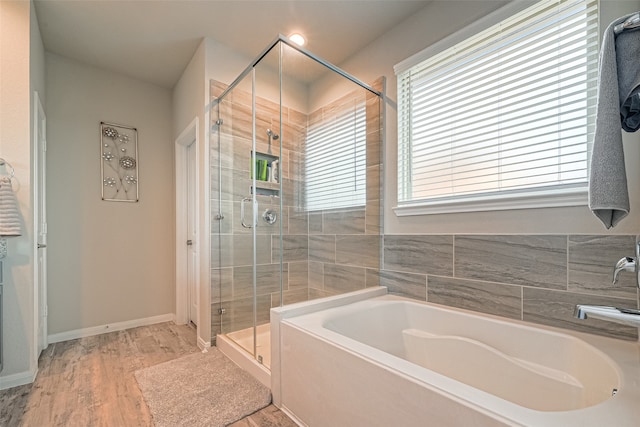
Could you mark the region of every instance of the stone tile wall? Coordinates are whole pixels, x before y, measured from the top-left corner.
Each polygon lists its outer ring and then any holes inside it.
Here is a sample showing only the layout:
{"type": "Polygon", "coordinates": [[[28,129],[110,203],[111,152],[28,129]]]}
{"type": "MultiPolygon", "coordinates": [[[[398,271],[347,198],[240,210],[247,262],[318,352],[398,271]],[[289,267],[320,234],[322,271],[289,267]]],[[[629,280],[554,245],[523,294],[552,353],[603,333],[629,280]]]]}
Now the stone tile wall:
{"type": "Polygon", "coordinates": [[[575,304],[592,304],[631,308],[639,308],[638,291],[634,274],[622,272],[616,285],[612,285],[612,271],[615,264],[621,257],[634,255],[635,236],[583,235],[385,235],[383,247],[384,264],[379,276],[379,284],[388,287],[390,292],[421,300],[541,324],[630,340],[637,340],[639,331],[635,328],[595,319],[578,320],[573,317],[575,304]]]}

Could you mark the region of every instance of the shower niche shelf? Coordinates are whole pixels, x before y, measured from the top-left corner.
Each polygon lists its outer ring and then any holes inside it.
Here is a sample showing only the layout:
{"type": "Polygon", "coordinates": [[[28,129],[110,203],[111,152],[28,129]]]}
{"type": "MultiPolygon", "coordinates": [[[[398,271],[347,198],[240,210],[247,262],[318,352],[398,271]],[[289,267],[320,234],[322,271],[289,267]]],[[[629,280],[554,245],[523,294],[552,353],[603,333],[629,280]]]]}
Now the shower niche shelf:
{"type": "MultiPolygon", "coordinates": [[[[280,157],[271,154],[255,151],[255,166],[252,170],[251,176],[253,179],[253,172],[256,173],[255,187],[257,195],[270,196],[279,196],[280,186],[279,178],[280,180],[280,157]]],[[[253,186],[251,189],[253,195],[253,186]]],[[[252,153],[251,158],[253,158],[253,151],[252,153]]]]}
{"type": "MultiPolygon", "coordinates": [[[[279,197],[279,183],[272,183],[256,181],[256,195],[261,196],[272,196],[279,197]]],[[[253,190],[252,192],[251,194],[253,194],[253,190]]]]}

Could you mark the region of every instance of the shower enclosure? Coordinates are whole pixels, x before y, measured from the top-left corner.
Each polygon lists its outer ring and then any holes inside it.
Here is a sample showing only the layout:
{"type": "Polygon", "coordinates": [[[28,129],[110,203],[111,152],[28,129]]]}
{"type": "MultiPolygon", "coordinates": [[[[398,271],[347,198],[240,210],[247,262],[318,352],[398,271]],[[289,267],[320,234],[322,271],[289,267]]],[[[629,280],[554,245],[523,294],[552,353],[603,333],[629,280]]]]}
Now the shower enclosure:
{"type": "Polygon", "coordinates": [[[212,344],[220,333],[238,344],[258,362],[269,368],[269,312],[272,307],[328,296],[376,285],[381,264],[382,208],[381,175],[382,171],[381,106],[382,79],[367,85],[294,44],[280,35],[230,86],[211,80],[211,246],[212,344]]]}

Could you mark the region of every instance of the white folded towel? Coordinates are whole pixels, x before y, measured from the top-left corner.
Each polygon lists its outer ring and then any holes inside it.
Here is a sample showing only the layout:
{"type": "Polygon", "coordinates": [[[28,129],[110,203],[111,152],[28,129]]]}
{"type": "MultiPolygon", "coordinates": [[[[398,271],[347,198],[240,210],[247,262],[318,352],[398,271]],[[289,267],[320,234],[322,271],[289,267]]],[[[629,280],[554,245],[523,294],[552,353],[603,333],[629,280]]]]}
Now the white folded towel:
{"type": "Polygon", "coordinates": [[[606,228],[613,227],[628,214],[630,209],[622,140],[622,128],[628,131],[638,131],[638,114],[637,110],[640,97],[640,30],[626,30],[616,36],[614,26],[627,20],[636,13],[618,19],[609,25],[605,31],[600,56],[596,118],[596,126],[592,153],[589,183],[589,206],[593,213],[602,221],[606,228]]]}
{"type": "Polygon", "coordinates": [[[11,178],[7,177],[0,177],[0,236],[20,236],[21,234],[20,215],[16,198],[12,187],[11,178]]]}

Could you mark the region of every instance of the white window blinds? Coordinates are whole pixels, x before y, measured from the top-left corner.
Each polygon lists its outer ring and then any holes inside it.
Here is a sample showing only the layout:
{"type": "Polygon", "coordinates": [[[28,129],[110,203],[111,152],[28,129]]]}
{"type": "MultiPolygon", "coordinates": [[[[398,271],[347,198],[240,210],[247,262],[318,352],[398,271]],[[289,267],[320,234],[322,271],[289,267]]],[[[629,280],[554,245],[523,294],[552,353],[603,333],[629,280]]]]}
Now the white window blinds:
{"type": "Polygon", "coordinates": [[[364,101],[355,100],[332,110],[321,119],[309,124],[307,132],[306,149],[306,171],[305,175],[306,191],[306,205],[308,211],[364,206],[366,202],[366,110],[364,101]]]}
{"type": "Polygon", "coordinates": [[[501,197],[507,195],[562,191],[577,187],[586,189],[589,145],[594,131],[598,51],[598,17],[596,0],[556,0],[541,2],[398,74],[399,109],[398,118],[398,206],[501,197]]]}

